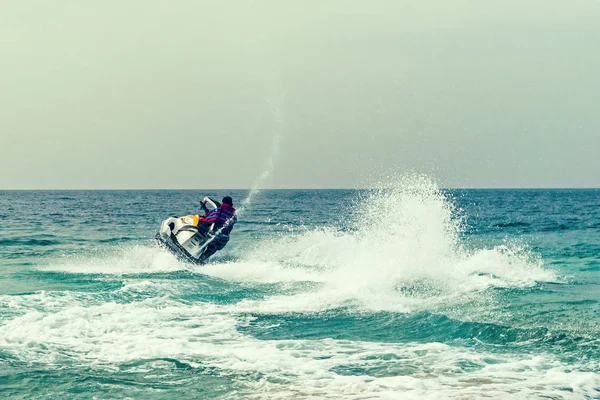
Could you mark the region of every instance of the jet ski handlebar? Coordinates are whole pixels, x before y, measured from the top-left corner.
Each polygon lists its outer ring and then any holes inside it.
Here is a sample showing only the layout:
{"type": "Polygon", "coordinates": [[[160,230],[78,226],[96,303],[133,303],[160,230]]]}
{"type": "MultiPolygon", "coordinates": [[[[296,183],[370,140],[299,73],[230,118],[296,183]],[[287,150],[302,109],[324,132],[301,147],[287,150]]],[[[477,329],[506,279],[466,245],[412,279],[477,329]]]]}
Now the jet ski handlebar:
{"type": "Polygon", "coordinates": [[[220,205],[220,203],[208,197],[204,197],[200,202],[201,205],[204,210],[204,211],[208,213],[210,211],[207,207],[207,204],[211,206],[214,209],[218,208],[220,205]]]}

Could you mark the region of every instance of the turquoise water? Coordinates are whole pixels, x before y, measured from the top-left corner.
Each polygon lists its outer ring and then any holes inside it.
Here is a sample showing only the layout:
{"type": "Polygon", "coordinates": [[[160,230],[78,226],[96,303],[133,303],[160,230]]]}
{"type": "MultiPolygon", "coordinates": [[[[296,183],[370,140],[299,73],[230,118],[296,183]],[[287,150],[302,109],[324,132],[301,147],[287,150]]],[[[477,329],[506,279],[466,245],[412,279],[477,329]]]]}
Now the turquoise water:
{"type": "Polygon", "coordinates": [[[375,191],[263,191],[242,211],[228,247],[205,266],[183,265],[151,240],[161,220],[170,215],[198,212],[197,201],[205,195],[220,197],[230,193],[239,204],[248,191],[0,191],[0,390],[3,398],[80,399],[138,398],[142,399],[211,398],[477,399],[481,398],[600,399],[600,190],[471,190],[441,191],[425,179],[412,179],[375,191]]]}

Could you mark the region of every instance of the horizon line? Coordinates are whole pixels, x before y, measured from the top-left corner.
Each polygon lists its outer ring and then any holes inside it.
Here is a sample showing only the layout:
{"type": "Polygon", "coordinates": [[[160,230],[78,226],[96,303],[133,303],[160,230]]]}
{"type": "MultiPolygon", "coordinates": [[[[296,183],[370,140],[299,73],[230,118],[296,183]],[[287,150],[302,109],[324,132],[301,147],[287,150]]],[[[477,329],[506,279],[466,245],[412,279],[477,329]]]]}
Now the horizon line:
{"type": "MultiPolygon", "coordinates": [[[[39,189],[35,188],[15,188],[11,189],[0,189],[0,192],[21,191],[250,191],[255,189],[249,188],[197,188],[192,189],[188,188],[92,188],[45,188],[39,189]]],[[[600,187],[440,187],[441,190],[598,190],[600,187]]],[[[283,191],[296,190],[362,190],[379,189],[376,187],[319,187],[315,188],[262,188],[257,190],[283,191]]]]}

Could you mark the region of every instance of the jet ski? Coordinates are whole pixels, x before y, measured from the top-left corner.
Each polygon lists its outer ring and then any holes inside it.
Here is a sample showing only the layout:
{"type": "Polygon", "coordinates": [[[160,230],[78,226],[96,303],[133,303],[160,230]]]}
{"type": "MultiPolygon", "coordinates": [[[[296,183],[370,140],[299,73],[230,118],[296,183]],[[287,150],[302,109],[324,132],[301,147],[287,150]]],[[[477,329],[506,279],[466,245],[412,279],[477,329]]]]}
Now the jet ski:
{"type": "MultiPolygon", "coordinates": [[[[174,216],[168,218],[161,223],[159,230],[155,237],[161,247],[165,248],[175,255],[179,259],[185,262],[196,264],[204,264],[208,258],[205,254],[211,242],[215,239],[219,232],[213,231],[214,225],[204,226],[198,223],[202,215],[187,215],[182,217],[174,216]]],[[[212,210],[220,206],[219,203],[207,197],[205,197],[200,203],[202,207],[207,214],[212,210]]]]}

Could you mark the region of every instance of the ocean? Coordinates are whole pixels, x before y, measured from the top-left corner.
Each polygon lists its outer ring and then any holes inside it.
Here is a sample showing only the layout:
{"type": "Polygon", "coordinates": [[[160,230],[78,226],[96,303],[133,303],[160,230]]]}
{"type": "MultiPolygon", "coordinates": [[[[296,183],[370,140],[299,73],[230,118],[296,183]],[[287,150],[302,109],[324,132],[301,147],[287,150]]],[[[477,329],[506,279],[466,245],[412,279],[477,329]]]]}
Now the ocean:
{"type": "Polygon", "coordinates": [[[600,399],[600,190],[442,190],[425,177],[398,180],[373,190],[265,190],[255,194],[243,207],[248,190],[36,191],[0,191],[0,397],[18,399],[450,399],[600,399]],[[162,220],[169,216],[199,213],[198,201],[206,195],[218,198],[230,194],[241,211],[228,246],[203,266],[185,265],[152,240],[162,220]]]}

